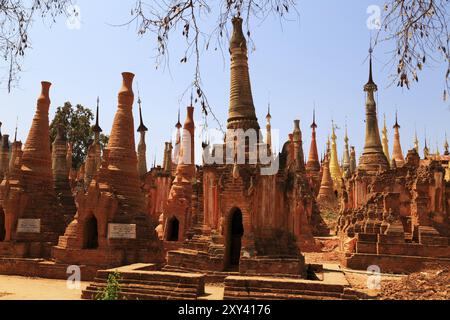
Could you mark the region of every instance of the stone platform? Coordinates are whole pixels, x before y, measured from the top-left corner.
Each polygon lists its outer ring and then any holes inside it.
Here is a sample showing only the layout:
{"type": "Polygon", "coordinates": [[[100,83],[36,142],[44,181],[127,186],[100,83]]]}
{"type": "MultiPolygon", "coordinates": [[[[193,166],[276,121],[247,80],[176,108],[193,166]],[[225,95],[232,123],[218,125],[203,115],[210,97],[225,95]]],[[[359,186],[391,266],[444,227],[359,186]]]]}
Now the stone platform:
{"type": "Polygon", "coordinates": [[[343,266],[350,269],[359,270],[367,270],[369,267],[374,265],[380,267],[382,273],[394,273],[401,274],[418,272],[431,266],[438,265],[450,267],[450,258],[428,257],[414,256],[379,254],[366,254],[358,253],[356,254],[351,254],[345,257],[342,263],[343,266]]]}
{"type": "Polygon", "coordinates": [[[403,236],[399,236],[395,237],[386,235],[368,234],[361,233],[356,235],[355,240],[355,252],[346,253],[342,263],[345,267],[358,270],[366,270],[371,266],[375,265],[379,267],[383,273],[410,273],[420,271],[425,267],[435,264],[450,266],[450,247],[448,244],[448,238],[442,237],[435,237],[425,240],[423,236],[421,240],[425,243],[406,242],[403,236]]]}
{"type": "Polygon", "coordinates": [[[23,258],[49,258],[51,254],[51,249],[54,244],[53,243],[37,242],[21,242],[9,241],[7,242],[0,242],[0,257],[23,258]]]}
{"type": "MultiPolygon", "coordinates": [[[[0,258],[0,274],[5,275],[31,277],[66,280],[71,275],[67,273],[69,265],[65,264],[58,264],[53,261],[41,259],[10,258],[9,258],[0,258]]],[[[98,268],[93,266],[80,265],[81,277],[81,281],[90,281],[94,278],[98,268]]]]}
{"type": "Polygon", "coordinates": [[[344,273],[336,268],[327,269],[323,268],[315,275],[319,278],[316,280],[311,280],[287,278],[241,276],[230,276],[225,279],[225,288],[224,299],[227,300],[330,300],[355,299],[364,298],[361,294],[351,289],[349,284],[345,277],[344,273]]]}
{"type": "Polygon", "coordinates": [[[205,294],[205,275],[201,274],[178,273],[155,271],[150,271],[156,266],[151,264],[133,264],[135,265],[126,266],[115,269],[103,270],[98,271],[93,283],[88,286],[83,292],[82,299],[95,299],[99,291],[106,287],[109,274],[117,271],[120,275],[120,299],[133,300],[195,300],[205,294]]]}

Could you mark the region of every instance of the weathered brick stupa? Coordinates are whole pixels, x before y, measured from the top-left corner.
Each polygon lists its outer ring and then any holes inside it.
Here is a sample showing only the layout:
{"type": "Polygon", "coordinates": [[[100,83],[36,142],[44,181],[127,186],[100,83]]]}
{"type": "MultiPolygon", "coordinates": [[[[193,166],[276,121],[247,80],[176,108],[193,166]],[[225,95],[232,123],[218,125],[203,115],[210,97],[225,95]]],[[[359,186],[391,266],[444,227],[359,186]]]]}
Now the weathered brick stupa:
{"type": "MultiPolygon", "coordinates": [[[[182,249],[168,252],[168,269],[179,268],[209,271],[237,271],[249,274],[286,274],[305,275],[304,259],[300,251],[315,248],[313,233],[314,222],[320,223],[320,216],[315,205],[315,197],[306,177],[299,120],[295,121],[292,139],[285,147],[278,157],[271,156],[272,164],[279,163],[279,168],[268,174],[263,174],[263,169],[268,167],[261,160],[261,154],[268,155],[267,146],[259,134],[260,130],[253,101],[248,66],[247,43],[242,31],[242,18],[233,18],[233,34],[230,42],[231,64],[231,80],[229,114],[225,143],[206,147],[204,151],[202,179],[203,186],[198,198],[203,198],[202,233],[194,235],[192,239],[187,241],[182,249]],[[249,129],[258,136],[257,141],[251,139],[239,140],[236,130],[249,133],[249,129]],[[252,151],[264,148],[258,157],[252,151]],[[217,161],[213,163],[204,160],[212,157],[217,161]]],[[[173,225],[166,225],[172,239],[182,239],[182,234],[175,235],[173,225]]],[[[191,187],[187,185],[185,189],[189,191],[191,187]]],[[[173,213],[167,208],[168,214],[173,213]]]]}
{"type": "MultiPolygon", "coordinates": [[[[364,90],[368,93],[366,108],[367,114],[366,147],[356,174],[349,180],[347,203],[341,206],[341,213],[338,223],[338,232],[341,238],[341,248],[347,253],[343,264],[349,268],[365,270],[373,265],[380,267],[382,272],[414,272],[429,263],[450,264],[450,252],[449,239],[450,233],[449,212],[449,194],[450,187],[445,181],[445,171],[441,164],[435,161],[421,163],[419,155],[415,149],[409,151],[404,164],[397,168],[394,154],[390,170],[380,141],[377,124],[376,107],[373,94],[377,87],[372,78],[372,60],[370,60],[370,79],[364,90]]],[[[397,143],[396,154],[400,157],[400,142],[396,137],[397,143]]]]}
{"type": "Polygon", "coordinates": [[[69,169],[67,166],[67,149],[68,145],[64,126],[58,124],[57,129],[57,134],[52,146],[52,166],[54,185],[57,198],[63,209],[63,213],[66,226],[72,221],[77,209],[76,208],[75,202],[69,180],[69,169]]]}
{"type": "Polygon", "coordinates": [[[164,238],[167,241],[183,241],[187,239],[187,232],[192,225],[192,209],[193,183],[195,179],[196,170],[195,163],[195,153],[194,136],[195,126],[193,117],[194,109],[191,105],[187,109],[187,117],[183,129],[182,142],[179,155],[179,160],[176,171],[175,179],[172,185],[164,212],[165,231],[164,238]]]}
{"type": "Polygon", "coordinates": [[[78,211],[74,219],[59,240],[58,246],[54,247],[53,256],[56,262],[75,264],[93,265],[101,267],[116,266],[138,262],[159,262],[163,259],[162,248],[155,231],[156,221],[151,220],[146,211],[146,204],[145,197],[140,188],[140,182],[137,167],[137,157],[135,149],[134,124],[132,110],[134,99],[132,87],[134,75],[130,73],[123,73],[123,83],[118,96],[118,107],[114,120],[108,145],[104,152],[101,166],[97,175],[91,182],[86,192],[79,192],[76,197],[78,211]]]}
{"type": "Polygon", "coordinates": [[[315,113],[314,109],[313,116],[313,121],[311,127],[312,131],[310,149],[308,159],[306,166],[306,172],[309,182],[313,189],[316,195],[318,194],[320,189],[322,176],[321,173],[321,166],[319,161],[317,145],[316,136],[316,131],[317,127],[315,113]]]}
{"type": "Polygon", "coordinates": [[[58,238],[64,231],[64,216],[61,209],[57,204],[53,181],[49,129],[49,118],[48,114],[50,105],[49,91],[51,84],[47,82],[42,82],[42,91],[37,101],[37,108],[21,158],[17,159],[14,169],[2,183],[0,189],[0,198],[1,212],[5,218],[5,234],[4,241],[0,243],[0,256],[13,257],[50,257],[51,246],[57,243],[58,238]]]}

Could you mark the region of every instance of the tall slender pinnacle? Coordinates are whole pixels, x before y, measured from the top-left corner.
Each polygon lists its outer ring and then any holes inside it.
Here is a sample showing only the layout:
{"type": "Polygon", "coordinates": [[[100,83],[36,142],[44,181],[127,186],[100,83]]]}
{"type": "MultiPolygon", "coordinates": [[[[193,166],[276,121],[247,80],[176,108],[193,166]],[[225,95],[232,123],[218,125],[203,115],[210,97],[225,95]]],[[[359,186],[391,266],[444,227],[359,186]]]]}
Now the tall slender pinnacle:
{"type": "Polygon", "coordinates": [[[392,157],[396,162],[396,166],[399,167],[403,165],[405,161],[401,146],[400,139],[400,134],[399,132],[400,126],[398,123],[398,112],[396,112],[396,119],[395,124],[393,127],[395,131],[394,136],[394,144],[392,157]]]}
{"type": "Polygon", "coordinates": [[[335,197],[333,181],[330,173],[329,162],[329,156],[327,153],[322,164],[322,177],[321,184],[317,198],[317,202],[323,207],[334,207],[336,203],[336,197],[335,197]]]}
{"type": "Polygon", "coordinates": [[[356,155],[356,151],[354,146],[351,146],[350,151],[350,169],[351,173],[354,173],[356,171],[357,167],[356,155]]]}
{"type": "Polygon", "coordinates": [[[186,119],[184,124],[183,129],[182,139],[180,152],[179,159],[176,170],[176,176],[186,180],[190,180],[194,178],[195,174],[195,126],[193,114],[194,114],[194,106],[188,106],[187,109],[186,119]]]}
{"type": "Polygon", "coordinates": [[[319,172],[320,170],[320,164],[318,156],[318,151],[316,137],[316,130],[318,126],[317,127],[316,121],[315,110],[314,108],[313,115],[313,121],[311,125],[312,132],[311,137],[311,141],[310,150],[306,167],[307,171],[313,172],[311,171],[319,172]]]}
{"type": "Polygon", "coordinates": [[[180,108],[178,111],[178,120],[175,126],[176,130],[175,146],[173,150],[174,153],[173,156],[175,167],[176,169],[176,166],[179,162],[180,153],[181,143],[181,130],[182,126],[180,120],[180,108]]]}
{"type": "Polygon", "coordinates": [[[139,108],[140,126],[138,128],[137,132],[147,132],[148,130],[148,128],[144,125],[142,113],[142,101],[140,95],[138,95],[138,104],[139,108]]]}
{"type": "Polygon", "coordinates": [[[271,121],[272,117],[270,111],[270,103],[269,101],[268,108],[268,112],[266,118],[267,123],[266,126],[266,142],[268,149],[268,153],[272,153],[272,138],[271,125],[271,121]]]}
{"type": "Polygon", "coordinates": [[[302,144],[302,133],[300,127],[300,120],[295,120],[294,123],[293,139],[294,145],[294,152],[297,170],[304,171],[305,167],[304,160],[304,156],[302,144]]]}
{"type": "Polygon", "coordinates": [[[447,133],[445,133],[445,137],[444,148],[445,152],[444,150],[444,155],[450,155],[449,149],[449,145],[447,137],[447,133]]]}
{"type": "Polygon", "coordinates": [[[231,64],[231,77],[230,100],[229,112],[227,129],[230,130],[242,129],[245,131],[249,129],[254,129],[258,135],[260,128],[256,115],[252,94],[248,65],[247,46],[247,42],[242,30],[242,20],[239,16],[232,19],[233,27],[233,34],[230,42],[231,64]]]}
{"type": "Polygon", "coordinates": [[[366,103],[366,122],[365,145],[360,161],[359,169],[370,172],[378,172],[380,168],[385,170],[389,168],[389,165],[381,143],[378,124],[376,103],[374,94],[378,89],[377,85],[373,82],[372,55],[373,51],[371,46],[369,53],[369,82],[364,86],[364,90],[367,94],[366,103]]]}
{"type": "Polygon", "coordinates": [[[99,125],[99,107],[100,99],[101,98],[97,97],[96,115],[96,122],[93,128],[94,133],[98,134],[102,132],[102,130],[100,126],[99,125]]]}
{"type": "MultiPolygon", "coordinates": [[[[85,181],[88,185],[101,165],[101,149],[100,136],[102,129],[99,124],[99,109],[100,99],[98,95],[97,99],[96,114],[96,122],[92,129],[94,133],[94,140],[92,144],[88,149],[88,156],[86,162],[91,162],[88,164],[86,163],[87,168],[86,173],[86,177],[85,181]]],[[[70,171],[70,166],[69,169],[70,171]]]]}
{"type": "Polygon", "coordinates": [[[350,169],[350,158],[349,141],[347,124],[346,124],[344,141],[345,145],[344,147],[343,160],[343,173],[344,177],[349,177],[351,174],[352,173],[350,169]]]}
{"type": "Polygon", "coordinates": [[[425,134],[425,137],[424,150],[423,149],[424,155],[425,160],[429,155],[430,154],[427,142],[426,132],[425,134]]]}
{"type": "Polygon", "coordinates": [[[141,179],[146,175],[148,171],[147,169],[146,148],[147,150],[146,145],[145,136],[148,129],[144,124],[142,114],[142,102],[139,91],[138,94],[138,100],[139,112],[140,124],[137,130],[140,134],[140,140],[138,144],[138,170],[139,176],[141,179]]]}
{"type": "Polygon", "coordinates": [[[391,161],[390,159],[389,144],[388,133],[386,121],[386,117],[384,114],[384,124],[382,132],[382,139],[383,151],[387,159],[388,163],[392,162],[391,161]]]}
{"type": "Polygon", "coordinates": [[[18,126],[18,116],[16,120],[15,133],[14,138],[14,142],[17,142],[17,138],[18,126]]]}
{"type": "Polygon", "coordinates": [[[342,173],[339,164],[337,148],[337,136],[335,131],[336,127],[334,121],[332,121],[332,133],[331,140],[330,161],[330,171],[334,184],[336,190],[341,190],[342,184],[341,177],[342,179],[342,173]]]}
{"type": "Polygon", "coordinates": [[[417,130],[415,130],[414,144],[414,148],[419,155],[420,150],[419,149],[419,140],[417,134],[417,130]]]}

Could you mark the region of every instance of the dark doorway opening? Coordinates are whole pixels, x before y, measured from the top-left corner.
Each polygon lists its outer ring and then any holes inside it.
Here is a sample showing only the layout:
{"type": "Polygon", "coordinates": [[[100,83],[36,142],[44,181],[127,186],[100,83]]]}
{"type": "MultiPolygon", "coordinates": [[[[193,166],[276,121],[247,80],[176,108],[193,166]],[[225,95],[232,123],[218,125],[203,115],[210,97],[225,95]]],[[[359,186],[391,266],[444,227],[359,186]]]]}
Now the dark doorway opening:
{"type": "Polygon", "coordinates": [[[98,226],[97,219],[93,216],[86,222],[85,231],[85,249],[97,249],[98,247],[98,226]]]}
{"type": "Polygon", "coordinates": [[[241,250],[242,244],[242,238],[244,234],[243,219],[241,209],[237,209],[231,214],[230,219],[228,237],[229,238],[227,243],[228,247],[228,268],[232,270],[239,269],[241,250]]]}
{"type": "Polygon", "coordinates": [[[175,242],[179,240],[179,221],[176,217],[172,217],[172,218],[169,222],[168,226],[167,241],[171,241],[175,242]]]}
{"type": "Polygon", "coordinates": [[[0,210],[0,242],[4,241],[6,236],[5,219],[5,215],[3,210],[1,208],[0,210]]]}

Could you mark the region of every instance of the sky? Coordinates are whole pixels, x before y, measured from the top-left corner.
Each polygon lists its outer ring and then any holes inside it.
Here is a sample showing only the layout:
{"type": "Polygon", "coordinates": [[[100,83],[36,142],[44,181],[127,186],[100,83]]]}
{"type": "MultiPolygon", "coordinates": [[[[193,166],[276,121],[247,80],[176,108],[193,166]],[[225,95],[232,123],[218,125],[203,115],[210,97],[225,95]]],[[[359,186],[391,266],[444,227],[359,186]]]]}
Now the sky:
{"type": "MultiPolygon", "coordinates": [[[[180,37],[173,36],[170,48],[169,68],[155,69],[155,37],[152,33],[141,37],[137,35],[136,25],[118,26],[128,21],[135,0],[79,0],[81,28],[68,28],[64,16],[52,25],[37,19],[31,30],[32,48],[25,57],[19,85],[9,94],[2,84],[0,91],[0,119],[3,123],[2,132],[13,135],[17,117],[19,118],[18,137],[25,142],[35,110],[41,80],[52,81],[50,119],[57,108],[67,101],[95,109],[96,99],[100,95],[100,124],[106,134],[110,132],[117,105],[117,94],[121,84],[121,72],[128,71],[136,74],[135,93],[139,89],[141,95],[144,121],[149,130],[147,137],[147,157],[150,164],[156,156],[157,163],[162,164],[164,143],[172,138],[179,107],[183,123],[190,95],[182,95],[191,83],[194,67],[192,63],[180,64],[185,43],[180,37]]],[[[299,0],[299,19],[294,15],[282,24],[275,17],[253,23],[252,34],[256,49],[249,52],[250,75],[255,106],[260,125],[264,128],[268,102],[271,106],[272,128],[280,131],[278,144],[282,145],[293,128],[293,121],[300,118],[305,154],[309,152],[311,115],[315,104],[318,129],[318,145],[320,153],[324,150],[327,136],[330,132],[332,118],[338,126],[338,151],[342,155],[344,129],[347,122],[350,141],[360,155],[364,144],[365,122],[365,98],[363,87],[368,78],[368,49],[371,35],[376,34],[367,27],[367,8],[373,4],[383,6],[383,1],[374,0],[328,1],[299,0]]],[[[421,81],[410,90],[390,86],[392,69],[389,63],[391,46],[385,45],[376,48],[374,55],[374,78],[379,87],[378,98],[379,121],[382,125],[382,115],[386,113],[391,151],[396,110],[398,110],[403,152],[412,148],[416,128],[423,149],[425,129],[432,152],[439,146],[441,153],[450,116],[449,105],[442,100],[444,69],[443,64],[435,63],[419,75],[421,81]]],[[[229,55],[227,49],[223,52],[210,50],[202,54],[202,71],[204,88],[211,106],[222,124],[226,124],[229,89],[229,55]]],[[[195,116],[198,132],[204,120],[198,107],[195,116]]],[[[201,22],[207,26],[215,22],[216,18],[212,16],[201,22]]],[[[136,129],[138,124],[138,111],[135,103],[134,112],[136,129]]],[[[216,127],[213,119],[208,118],[209,128],[216,127]]],[[[7,66],[0,64],[0,73],[7,66]]]]}

